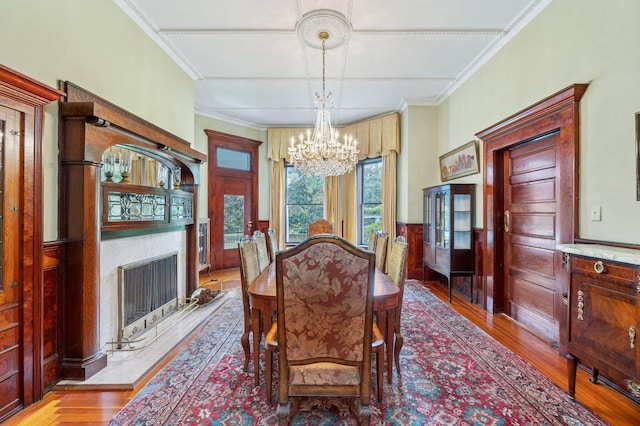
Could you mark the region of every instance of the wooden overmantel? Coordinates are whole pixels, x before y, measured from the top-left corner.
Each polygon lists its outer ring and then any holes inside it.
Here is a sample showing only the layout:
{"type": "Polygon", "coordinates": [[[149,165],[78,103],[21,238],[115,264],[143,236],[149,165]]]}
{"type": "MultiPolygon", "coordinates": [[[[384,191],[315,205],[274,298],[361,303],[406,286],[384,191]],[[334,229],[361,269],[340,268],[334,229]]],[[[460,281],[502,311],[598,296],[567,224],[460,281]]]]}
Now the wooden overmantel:
{"type": "MultiPolygon", "coordinates": [[[[103,152],[114,145],[120,145],[181,167],[181,190],[193,193],[193,213],[197,212],[197,194],[200,178],[199,165],[207,160],[207,156],[191,148],[188,142],[69,82],[62,82],[61,89],[66,92],[66,101],[60,102],[59,141],[60,177],[60,237],[65,243],[64,280],[61,291],[62,297],[62,379],[85,380],[106,366],[107,356],[100,350],[99,335],[100,251],[101,229],[100,212],[101,164],[103,152]]],[[[198,272],[197,251],[197,220],[193,224],[185,226],[187,238],[187,294],[197,289],[198,272]]]]}

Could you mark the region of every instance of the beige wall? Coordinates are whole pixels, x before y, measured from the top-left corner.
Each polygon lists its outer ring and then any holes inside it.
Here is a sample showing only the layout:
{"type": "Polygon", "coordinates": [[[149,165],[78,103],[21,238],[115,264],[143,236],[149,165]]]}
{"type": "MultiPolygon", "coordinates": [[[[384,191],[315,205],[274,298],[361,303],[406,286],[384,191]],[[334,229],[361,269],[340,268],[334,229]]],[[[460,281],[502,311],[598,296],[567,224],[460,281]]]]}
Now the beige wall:
{"type": "MultiPolygon", "coordinates": [[[[640,244],[640,202],[636,201],[635,139],[634,114],[640,110],[640,86],[637,81],[640,67],[640,50],[637,46],[640,35],[640,2],[625,0],[554,0],[547,8],[445,102],[439,106],[439,154],[455,148],[474,138],[474,134],[549,95],[574,83],[591,83],[581,103],[580,147],[579,234],[584,238],[640,244]],[[590,221],[589,212],[592,205],[602,206],[602,222],[590,221]]],[[[419,222],[418,215],[409,217],[411,222],[419,222]]],[[[481,182],[481,175],[476,175],[475,182],[481,182]]],[[[424,186],[438,183],[427,180],[424,186]]]]}
{"type": "MultiPolygon", "coordinates": [[[[50,86],[58,87],[58,80],[70,81],[188,141],[193,141],[194,86],[192,79],[186,74],[111,0],[3,0],[0,15],[0,38],[4,41],[0,46],[0,63],[50,86]]],[[[44,240],[50,241],[58,238],[58,176],[57,104],[51,104],[46,109],[43,147],[44,199],[44,240]]]]}
{"type": "Polygon", "coordinates": [[[422,189],[427,186],[424,182],[432,182],[438,179],[438,153],[437,149],[438,135],[437,106],[409,106],[401,113],[401,143],[397,166],[397,206],[396,217],[398,222],[405,223],[422,223],[422,189]]]}

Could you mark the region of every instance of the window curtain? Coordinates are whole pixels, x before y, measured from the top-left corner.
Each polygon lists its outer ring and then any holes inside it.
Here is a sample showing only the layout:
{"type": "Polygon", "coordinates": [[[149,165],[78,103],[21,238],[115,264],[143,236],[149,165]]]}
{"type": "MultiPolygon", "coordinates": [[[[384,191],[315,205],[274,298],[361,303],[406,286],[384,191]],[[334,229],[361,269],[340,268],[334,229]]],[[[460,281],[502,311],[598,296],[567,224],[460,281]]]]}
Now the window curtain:
{"type": "MultiPolygon", "coordinates": [[[[388,233],[391,241],[395,238],[396,212],[396,158],[400,148],[399,116],[396,112],[350,125],[341,129],[341,133],[349,133],[358,139],[359,159],[382,157],[383,169],[382,173],[383,179],[382,188],[383,220],[382,229],[388,233]]],[[[342,176],[325,178],[325,211],[326,219],[334,223],[336,232],[355,244],[357,233],[356,188],[356,171],[352,171],[342,176]]],[[[279,243],[284,240],[284,162],[289,160],[287,151],[292,137],[298,137],[301,128],[268,128],[268,159],[271,169],[270,217],[271,227],[275,228],[279,243]]]]}

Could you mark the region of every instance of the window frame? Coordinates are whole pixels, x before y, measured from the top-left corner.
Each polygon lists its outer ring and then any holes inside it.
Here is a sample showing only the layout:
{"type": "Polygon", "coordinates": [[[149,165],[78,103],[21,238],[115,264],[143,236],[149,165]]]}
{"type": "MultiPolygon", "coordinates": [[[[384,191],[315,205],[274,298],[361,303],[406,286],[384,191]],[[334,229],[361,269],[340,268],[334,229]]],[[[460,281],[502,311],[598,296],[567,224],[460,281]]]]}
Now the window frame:
{"type": "MultiPolygon", "coordinates": [[[[359,162],[356,168],[356,190],[357,194],[356,217],[356,237],[357,245],[367,246],[367,244],[364,240],[365,236],[363,230],[364,224],[363,226],[364,219],[363,217],[365,204],[374,204],[372,203],[364,203],[364,179],[365,177],[364,168],[368,165],[379,163],[382,168],[382,156],[372,158],[368,158],[359,162]]],[[[382,175],[380,181],[380,188],[381,196],[380,203],[375,203],[375,205],[382,205],[382,175]]],[[[382,211],[381,213],[381,222],[382,220],[382,211]]]]}

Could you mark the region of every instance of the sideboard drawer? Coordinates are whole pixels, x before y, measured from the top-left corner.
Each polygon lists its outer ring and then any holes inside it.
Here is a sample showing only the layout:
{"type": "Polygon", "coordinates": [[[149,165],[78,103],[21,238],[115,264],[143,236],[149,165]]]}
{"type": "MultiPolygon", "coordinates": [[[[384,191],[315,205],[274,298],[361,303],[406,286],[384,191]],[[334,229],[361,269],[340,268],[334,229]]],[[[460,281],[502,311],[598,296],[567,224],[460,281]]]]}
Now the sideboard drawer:
{"type": "Polygon", "coordinates": [[[638,279],[635,266],[627,265],[607,261],[599,259],[572,256],[571,261],[572,273],[584,274],[592,276],[598,279],[614,280],[618,282],[626,282],[630,284],[636,284],[638,279]]]}

